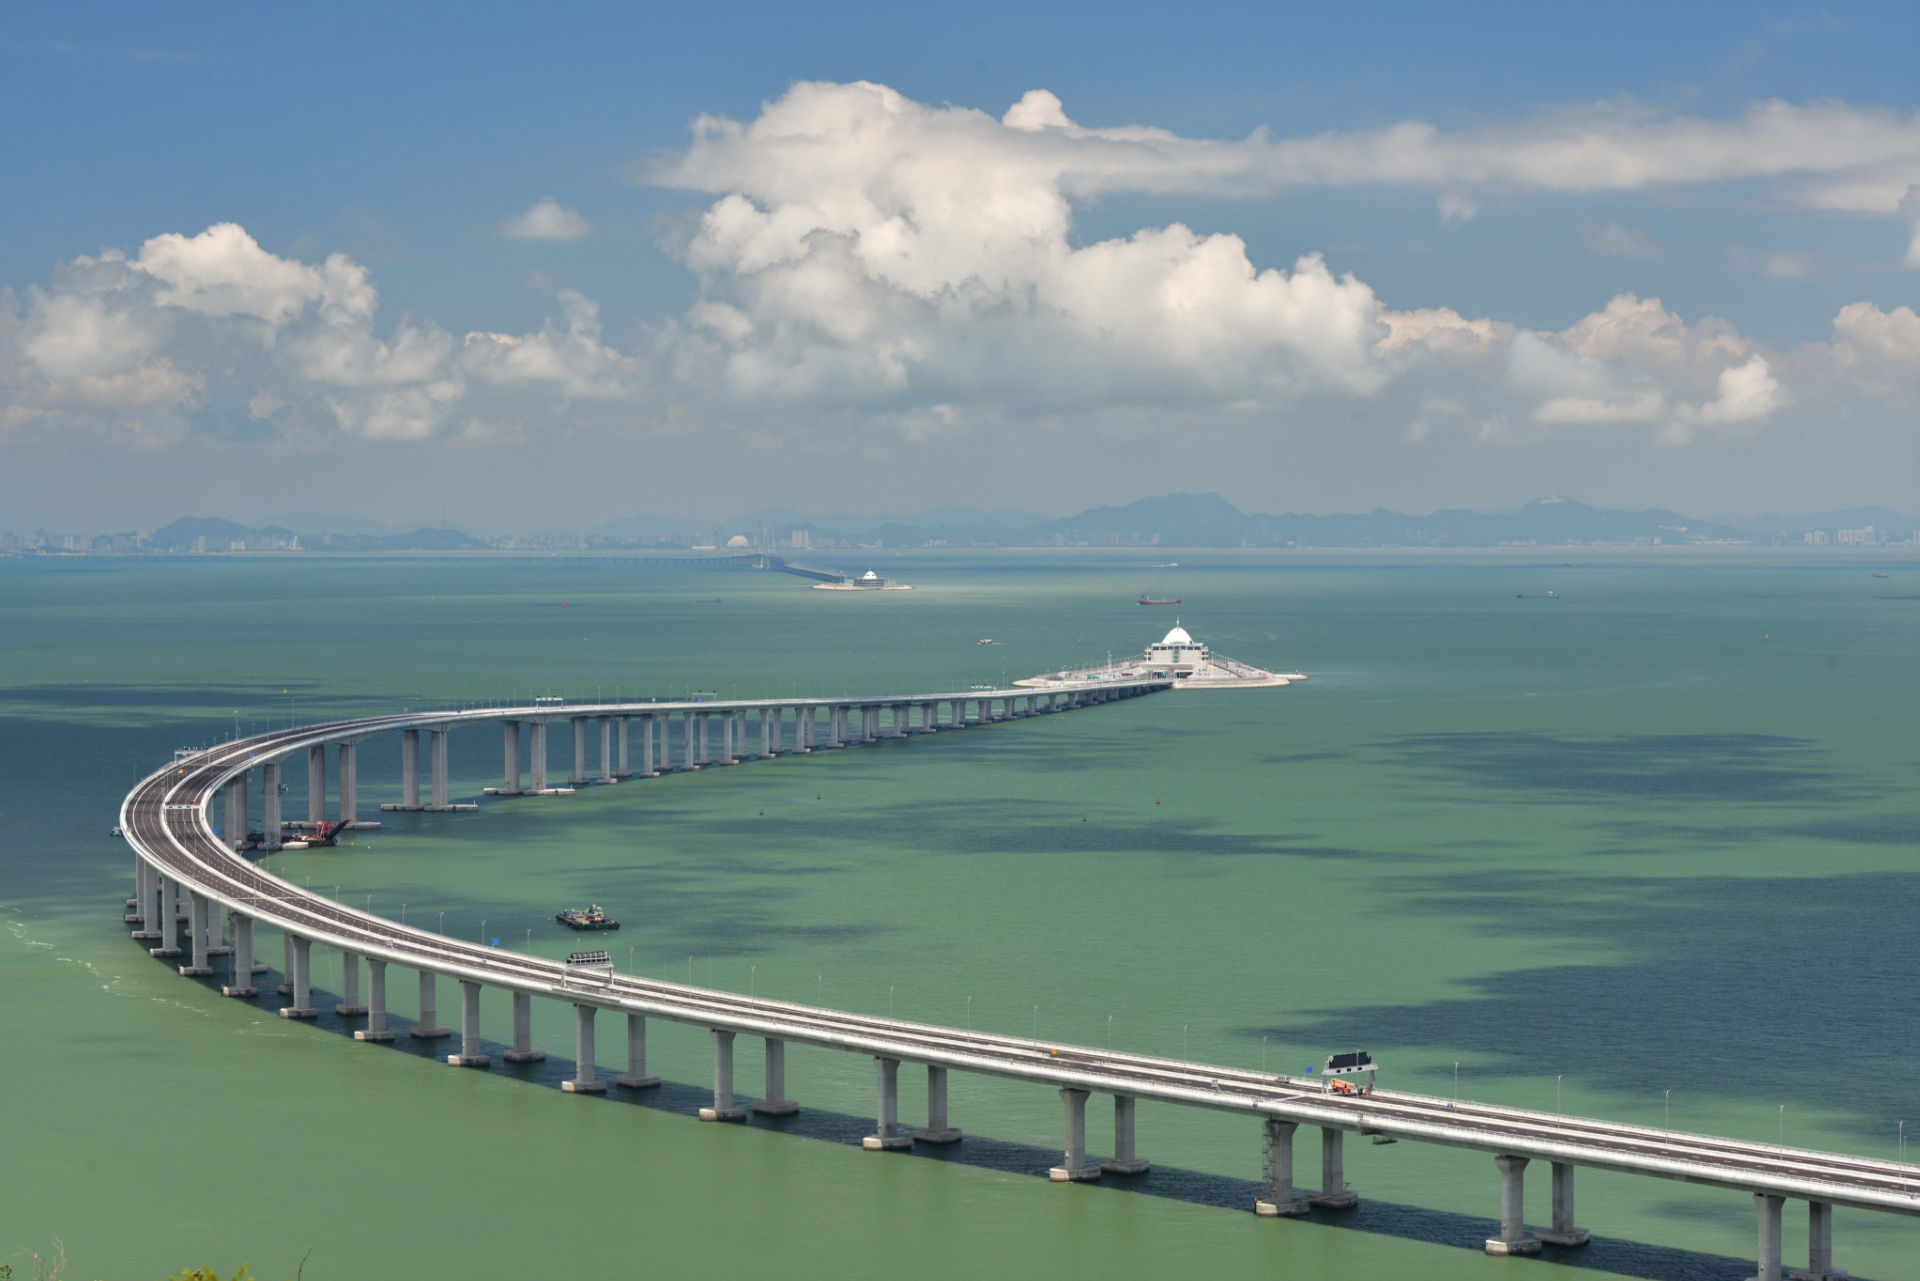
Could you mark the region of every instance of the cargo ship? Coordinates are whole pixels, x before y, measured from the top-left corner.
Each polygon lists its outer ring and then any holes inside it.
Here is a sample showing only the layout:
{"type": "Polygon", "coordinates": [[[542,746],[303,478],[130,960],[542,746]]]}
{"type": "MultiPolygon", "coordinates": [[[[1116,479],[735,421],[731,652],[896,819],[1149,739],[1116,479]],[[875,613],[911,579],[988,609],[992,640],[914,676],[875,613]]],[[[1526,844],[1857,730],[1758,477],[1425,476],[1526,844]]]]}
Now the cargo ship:
{"type": "Polygon", "coordinates": [[[1182,603],[1179,598],[1165,599],[1153,599],[1143,593],[1137,603],[1142,606],[1176,606],[1182,603]]]}

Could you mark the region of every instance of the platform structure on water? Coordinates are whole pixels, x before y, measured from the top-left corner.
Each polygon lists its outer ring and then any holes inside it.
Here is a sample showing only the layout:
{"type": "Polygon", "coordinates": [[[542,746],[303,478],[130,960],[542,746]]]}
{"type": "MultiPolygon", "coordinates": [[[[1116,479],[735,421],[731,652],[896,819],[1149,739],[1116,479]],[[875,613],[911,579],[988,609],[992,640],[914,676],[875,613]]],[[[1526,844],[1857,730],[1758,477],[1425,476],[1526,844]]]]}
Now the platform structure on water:
{"type": "Polygon", "coordinates": [[[1141,656],[1090,667],[1045,673],[1015,681],[1016,687],[1046,688],[1158,677],[1172,680],[1174,690],[1280,687],[1307,680],[1305,674],[1297,672],[1278,673],[1211,653],[1208,646],[1196,640],[1177,622],[1162,640],[1149,646],[1141,656]]]}

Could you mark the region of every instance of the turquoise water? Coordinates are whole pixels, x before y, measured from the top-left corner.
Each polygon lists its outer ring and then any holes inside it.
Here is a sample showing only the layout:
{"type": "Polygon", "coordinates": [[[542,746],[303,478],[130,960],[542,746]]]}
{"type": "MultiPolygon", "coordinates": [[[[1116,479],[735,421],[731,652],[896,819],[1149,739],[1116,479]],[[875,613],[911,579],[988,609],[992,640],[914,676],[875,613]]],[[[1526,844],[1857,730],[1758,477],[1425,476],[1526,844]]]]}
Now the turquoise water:
{"type": "MultiPolygon", "coordinates": [[[[1555,1265],[1479,1254],[1498,1202],[1489,1159],[1415,1144],[1348,1146],[1358,1210],[1280,1224],[1247,1214],[1261,1149],[1251,1122],[1144,1105],[1138,1125],[1149,1177],[1082,1188],[1048,1185],[1061,1105],[1043,1088],[955,1077],[951,1112],[967,1141],[935,1156],[862,1153],[873,1089],[869,1061],[793,1046],[787,1072],[799,1117],[732,1128],[695,1122],[711,1055],[702,1032],[656,1024],[650,1056],[669,1084],[640,1102],[561,1095],[573,1040],[566,1010],[535,1009],[545,1064],[458,1073],[414,1045],[358,1046],[337,1019],[301,1026],[177,976],[124,937],[130,858],[106,833],[125,789],[175,748],[294,719],[551,694],[830,693],[949,689],[1140,649],[1173,619],[1132,603],[1143,588],[1184,597],[1180,618],[1221,653],[1313,677],[1290,689],[1155,697],[1037,721],[433,816],[396,816],[349,848],[274,855],[280,874],[446,933],[557,954],[578,942],[547,919],[555,907],[597,899],[623,919],[615,958],[647,973],[864,1010],[1105,1044],[1195,1057],[1295,1071],[1339,1048],[1372,1049],[1390,1085],[1447,1093],[1476,1098],[1892,1157],[1901,1118],[1920,1123],[1920,1044],[1911,995],[1920,964],[1918,566],[1876,580],[1854,559],[1176,554],[966,553],[876,562],[918,589],[869,597],[810,591],[797,579],[538,561],[0,562],[0,965],[9,1159],[0,1175],[0,1252],[66,1241],[75,1275],[141,1279],[201,1263],[312,1277],[491,1274],[545,1267],[578,1276],[1179,1274],[1479,1278],[1555,1265]]],[[[1579,1214],[1595,1245],[1563,1259],[1606,1275],[1735,1278],[1751,1270],[1752,1205],[1741,1195],[1583,1171],[1579,1214]]],[[[1868,1278],[1920,1277],[1920,1222],[1841,1211],[1837,1262],[1868,1278]]],[[[469,799],[499,775],[497,730],[454,735],[454,792],[469,799]]],[[[361,812],[398,797],[398,741],[362,748],[361,812]]],[[[602,1021],[601,1071],[618,1067],[618,1028],[602,1021]]],[[[758,1047],[741,1041],[740,1081],[758,1083],[758,1047]]],[[[487,997],[488,1034],[509,1028],[506,999],[487,997]]],[[[906,1120],[924,1103],[911,1068],[901,1090],[906,1120]]],[[[337,985],[338,958],[316,950],[316,979],[337,985]]],[[[412,982],[396,974],[394,1012],[412,1014],[412,982]]],[[[1546,1171],[1534,1171],[1529,1206],[1545,1215],[1546,1171]]]]}

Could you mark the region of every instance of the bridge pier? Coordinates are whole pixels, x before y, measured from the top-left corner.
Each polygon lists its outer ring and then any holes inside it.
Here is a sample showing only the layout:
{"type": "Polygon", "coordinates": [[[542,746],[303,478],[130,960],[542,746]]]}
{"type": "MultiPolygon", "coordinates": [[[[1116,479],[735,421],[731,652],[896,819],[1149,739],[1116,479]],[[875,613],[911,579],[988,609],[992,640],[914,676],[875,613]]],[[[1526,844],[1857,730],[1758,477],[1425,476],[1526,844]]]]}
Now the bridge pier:
{"type": "Polygon", "coordinates": [[[771,759],[775,756],[774,709],[764,706],[758,709],[758,722],[760,743],[759,758],[763,760],[771,759]]]}
{"type": "Polygon", "coordinates": [[[588,781],[586,774],[586,725],[588,717],[570,717],[573,745],[573,766],[568,780],[570,786],[583,787],[588,781]]]}
{"type": "Polygon", "coordinates": [[[150,955],[162,958],[170,958],[180,955],[178,940],[178,914],[176,906],[177,891],[175,882],[161,873],[156,878],[158,884],[157,911],[159,920],[158,947],[149,949],[150,955]]]}
{"type": "MultiPolygon", "coordinates": [[[[1506,1155],[1495,1156],[1501,1179],[1501,1202],[1500,1235],[1485,1242],[1485,1252],[1491,1255],[1517,1255],[1538,1253],[1541,1247],[1540,1241],[1526,1232],[1524,1213],[1524,1174],[1529,1158],[1506,1155]]],[[[1776,1217],[1776,1250],[1777,1246],[1777,1221],[1776,1217]]]]}
{"type": "Polygon", "coordinates": [[[381,958],[367,957],[369,984],[368,1017],[367,1027],[354,1031],[354,1039],[364,1042],[385,1042],[393,1040],[393,1033],[387,1027],[386,976],[387,962],[381,958]]]}
{"type": "Polygon", "coordinates": [[[350,828],[357,823],[357,744],[343,741],[338,747],[338,778],[337,783],[339,815],[338,822],[342,828],[350,828]]]}
{"type": "Polygon", "coordinates": [[[437,1021],[437,976],[432,970],[422,969],[418,972],[419,978],[418,1022],[409,1034],[416,1039],[439,1039],[450,1035],[450,1029],[437,1021]]]}
{"type": "MultiPolygon", "coordinates": [[[[909,704],[902,702],[891,705],[891,722],[889,728],[889,737],[904,738],[908,736],[909,704]]],[[[878,719],[878,712],[876,708],[875,715],[876,726],[878,719]]]]}
{"type": "Polygon", "coordinates": [[[252,975],[254,950],[252,919],[237,911],[234,915],[234,945],[231,955],[231,983],[222,987],[222,995],[229,997],[250,997],[257,994],[252,975]]]}
{"type": "Polygon", "coordinates": [[[263,849],[270,851],[278,850],[281,846],[284,829],[282,821],[281,765],[277,760],[264,764],[262,768],[263,804],[263,849]]]}
{"type": "Polygon", "coordinates": [[[1089,1092],[1081,1089],[1063,1088],[1058,1091],[1065,1106],[1065,1142],[1063,1164],[1049,1170],[1049,1180],[1056,1182],[1098,1181],[1101,1174],[1100,1166],[1087,1161],[1085,1146],[1085,1113],[1089,1092]]]}
{"type": "Polygon", "coordinates": [[[877,1132],[862,1139],[862,1147],[869,1151],[901,1150],[911,1148],[912,1136],[902,1132],[898,1122],[898,1081],[899,1059],[876,1057],[878,1084],[877,1132]]]}
{"type": "Polygon", "coordinates": [[[318,824],[326,819],[326,749],[324,744],[312,744],[308,750],[308,824],[318,824]]]}
{"type": "Polygon", "coordinates": [[[646,1017],[641,1014],[629,1012],[627,1016],[627,1071],[615,1078],[616,1083],[627,1088],[649,1088],[660,1084],[661,1078],[647,1072],[647,1036],[646,1017]]]}
{"type": "Polygon", "coordinates": [[[1347,1188],[1344,1179],[1344,1131],[1336,1127],[1321,1126],[1321,1159],[1322,1181],[1320,1192],[1308,1195],[1312,1204],[1327,1208],[1346,1208],[1357,1204],[1357,1194],[1347,1188]]]}
{"type": "Polygon", "coordinates": [[[430,751],[431,787],[429,810],[436,812],[448,812],[457,808],[470,810],[478,807],[469,803],[455,808],[449,801],[448,766],[448,730],[440,729],[429,732],[430,751]]]}
{"type": "Polygon", "coordinates": [[[682,713],[682,764],[680,768],[684,772],[691,772],[700,769],[696,756],[698,734],[695,727],[696,713],[689,710],[682,713]]]}
{"type": "Polygon", "coordinates": [[[503,721],[503,738],[504,758],[502,784],[496,791],[496,795],[509,796],[521,794],[520,741],[520,726],[517,721],[503,721]]]}
{"type": "Polygon", "coordinates": [[[295,1019],[312,1019],[318,1015],[312,1004],[311,985],[311,940],[303,936],[288,934],[287,938],[291,946],[292,956],[290,1006],[281,1008],[279,1013],[282,1018],[295,1019]]]}
{"type": "Polygon", "coordinates": [[[721,714],[722,724],[722,748],[721,763],[730,764],[738,763],[738,757],[736,753],[736,714],[730,711],[721,714]]]}
{"type": "Polygon", "coordinates": [[[948,1068],[930,1063],[927,1067],[927,1126],[912,1131],[912,1138],[919,1143],[946,1144],[957,1142],[962,1138],[961,1131],[949,1124],[948,1091],[948,1068]]]}
{"type": "Polygon", "coordinates": [[[1586,1244],[1590,1238],[1589,1230],[1575,1225],[1574,1184],[1574,1166],[1564,1162],[1552,1162],[1552,1227],[1536,1232],[1536,1237],[1543,1242],[1564,1247],[1573,1247],[1586,1244]]]}
{"type": "Polygon", "coordinates": [[[1810,1201],[1808,1205],[1809,1215],[1808,1245],[1809,1251],[1809,1263],[1806,1269],[1794,1269],[1788,1274],[1792,1281],[1845,1281],[1848,1275],[1847,1270],[1834,1268],[1832,1264],[1832,1207],[1830,1203],[1810,1201]]]}
{"type": "Polygon", "coordinates": [[[367,1013],[367,1006],[361,1003],[359,994],[360,954],[354,951],[342,950],[342,999],[335,1007],[335,1014],[344,1017],[356,1017],[367,1013]]]}
{"type": "Polygon", "coordinates": [[[1752,1281],[1782,1281],[1782,1221],[1783,1197],[1756,1192],[1754,1199],[1758,1215],[1757,1258],[1757,1271],[1752,1281]]]}
{"type": "Polygon", "coordinates": [[[613,718],[602,716],[599,720],[600,738],[599,749],[600,771],[598,782],[603,785],[609,785],[615,781],[615,769],[613,755],[613,718]]]}
{"type": "Polygon", "coordinates": [[[703,766],[713,763],[712,750],[712,712],[703,710],[697,718],[698,744],[696,763],[703,766]]]}
{"type": "Polygon", "coordinates": [[[227,782],[224,789],[223,814],[224,837],[227,844],[236,850],[244,848],[247,841],[249,824],[247,798],[250,772],[242,772],[227,782]]]}
{"type": "Polygon", "coordinates": [[[416,727],[401,730],[402,799],[397,808],[403,812],[417,811],[421,808],[419,779],[420,775],[420,732],[416,727]]]}
{"type": "Polygon", "coordinates": [[[537,795],[548,790],[547,770],[549,761],[547,738],[547,722],[543,719],[531,722],[529,729],[529,780],[530,790],[537,795]]]}
{"type": "Polygon", "coordinates": [[[632,776],[629,764],[629,723],[631,718],[625,714],[613,718],[616,725],[617,758],[614,775],[618,779],[626,779],[632,776]]]}
{"type": "Polygon", "coordinates": [[[153,870],[144,857],[135,856],[135,887],[134,896],[123,916],[123,923],[141,927],[131,931],[131,937],[138,940],[148,936],[145,926],[153,910],[153,870]]]}
{"type": "Polygon", "coordinates": [[[785,1084],[785,1040],[769,1038],[764,1041],[764,1097],[752,1105],[752,1111],[758,1114],[775,1116],[796,1114],[800,1105],[786,1097],[785,1084]]]}
{"type": "Polygon", "coordinates": [[[596,1006],[575,1003],[574,1007],[576,1026],[576,1073],[573,1079],[562,1082],[563,1091],[573,1093],[598,1093],[606,1091],[607,1083],[597,1078],[595,1035],[596,1006]]]}
{"type": "Polygon", "coordinates": [[[1141,1174],[1150,1170],[1150,1163],[1137,1155],[1135,1129],[1136,1100],[1133,1096],[1115,1095],[1113,1101],[1115,1138],[1113,1156],[1099,1163],[1102,1173],[1127,1176],[1141,1174]]]}
{"type": "Polygon", "coordinates": [[[282,933],[283,945],[283,965],[281,970],[282,978],[275,986],[276,992],[282,995],[292,995],[295,967],[292,936],[283,929],[282,933]]]}
{"type": "Polygon", "coordinates": [[[459,1067],[488,1068],[492,1062],[490,1056],[481,1052],[480,1015],[479,1005],[481,986],[477,981],[461,980],[461,1048],[459,1053],[447,1056],[447,1065],[459,1067]]]}
{"type": "Polygon", "coordinates": [[[870,744],[877,741],[879,736],[880,709],[876,704],[861,707],[861,742],[870,744]]]}
{"type": "Polygon", "coordinates": [[[641,729],[641,763],[640,776],[644,778],[656,777],[658,772],[655,767],[654,737],[656,717],[651,714],[643,714],[640,719],[641,729]]]}
{"type": "Polygon", "coordinates": [[[177,967],[182,976],[197,977],[208,976],[212,974],[207,951],[208,932],[207,924],[209,904],[208,900],[195,891],[190,896],[191,959],[189,964],[177,967]]]}
{"type": "Polygon", "coordinates": [[[714,1097],[712,1106],[699,1109],[699,1118],[704,1121],[739,1121],[746,1117],[747,1109],[737,1106],[734,1096],[734,1059],[733,1050],[735,1033],[713,1028],[710,1032],[714,1049],[714,1097]]]}
{"type": "Polygon", "coordinates": [[[1299,1123],[1268,1117],[1263,1123],[1267,1184],[1264,1197],[1256,1197],[1255,1214],[1261,1217],[1295,1217],[1309,1213],[1309,1201],[1297,1194],[1294,1185],[1293,1145],[1299,1123]]]}
{"type": "Polygon", "coordinates": [[[531,1046],[531,993],[516,991],[512,993],[512,1048],[503,1054],[503,1061],[510,1063],[535,1062],[545,1060],[546,1053],[531,1046]]]}

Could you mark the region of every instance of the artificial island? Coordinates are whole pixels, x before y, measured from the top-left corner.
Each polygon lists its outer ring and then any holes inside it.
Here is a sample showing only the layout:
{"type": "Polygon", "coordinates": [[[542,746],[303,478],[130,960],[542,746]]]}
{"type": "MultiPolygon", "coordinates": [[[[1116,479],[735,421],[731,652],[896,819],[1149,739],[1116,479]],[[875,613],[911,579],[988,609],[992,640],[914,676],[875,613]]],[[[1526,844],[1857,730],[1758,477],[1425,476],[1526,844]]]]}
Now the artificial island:
{"type": "Polygon", "coordinates": [[[1208,646],[1196,640],[1177,622],[1162,640],[1149,646],[1142,656],[1090,667],[1045,673],[1013,682],[1017,687],[1038,688],[1077,686],[1090,682],[1141,679],[1170,679],[1172,689],[1228,689],[1284,686],[1307,679],[1303,672],[1277,673],[1211,653],[1208,646]]]}

